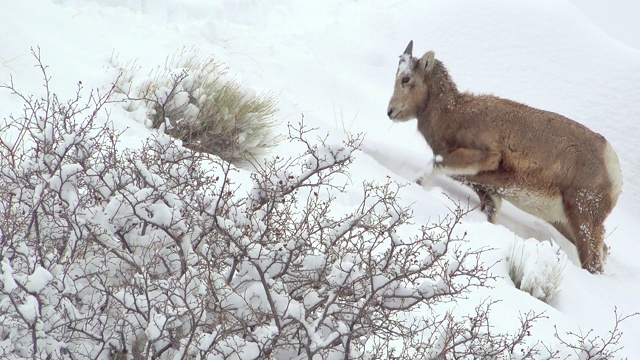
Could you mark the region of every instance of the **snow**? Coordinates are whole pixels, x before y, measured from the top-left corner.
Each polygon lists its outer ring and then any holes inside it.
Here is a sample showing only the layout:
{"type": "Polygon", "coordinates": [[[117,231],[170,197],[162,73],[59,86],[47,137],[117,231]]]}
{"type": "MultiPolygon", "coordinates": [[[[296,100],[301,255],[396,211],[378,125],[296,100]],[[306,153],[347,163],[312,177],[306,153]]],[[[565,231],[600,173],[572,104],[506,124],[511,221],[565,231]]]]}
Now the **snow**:
{"type": "Polygon", "coordinates": [[[18,310],[23,317],[25,318],[28,323],[33,324],[35,320],[39,317],[39,310],[38,301],[36,297],[28,294],[22,304],[18,306],[18,310]]]}
{"type": "Polygon", "coordinates": [[[146,329],[145,328],[145,333],[147,337],[150,341],[154,341],[158,339],[161,335],[166,325],[167,319],[163,314],[159,313],[152,313],[152,317],[150,322],[146,329]]]}
{"type": "Polygon", "coordinates": [[[400,59],[398,67],[398,74],[407,74],[411,72],[412,56],[409,54],[402,54],[400,58],[400,59]]]}
{"type": "MultiPolygon", "coordinates": [[[[435,159],[415,128],[415,122],[392,124],[385,115],[398,65],[398,57],[409,40],[414,40],[414,57],[431,49],[443,61],[461,90],[494,94],[566,115],[605,135],[619,155],[625,184],[618,205],[607,221],[607,241],[610,251],[604,275],[591,275],[579,267],[575,247],[562,238],[552,227],[506,204],[499,215],[499,225],[488,224],[478,210],[465,217],[462,226],[473,246],[496,249],[486,253],[486,262],[500,261],[492,272],[506,280],[494,282],[492,290],[478,290],[470,299],[457,305],[457,311],[470,311],[487,295],[499,301],[492,314],[502,330],[518,325],[518,314],[530,310],[545,311],[548,318],[540,320],[531,332],[552,339],[553,325],[562,331],[593,331],[604,336],[613,326],[615,306],[622,315],[640,311],[640,246],[637,239],[640,230],[640,157],[636,143],[640,133],[640,49],[637,16],[640,6],[618,1],[600,5],[594,0],[493,1],[489,3],[466,0],[429,2],[410,0],[401,2],[328,0],[323,2],[234,0],[146,1],[114,0],[34,0],[4,4],[0,33],[13,35],[0,37],[0,82],[14,81],[18,88],[38,96],[44,95],[40,74],[34,70],[30,47],[38,48],[60,98],[72,96],[80,79],[86,87],[108,87],[114,80],[113,57],[123,62],[132,61],[145,70],[153,69],[181,47],[194,46],[227,66],[234,80],[257,91],[276,94],[283,134],[286,122],[299,122],[302,113],[306,124],[319,129],[314,135],[366,132],[365,139],[350,168],[352,188],[337,199],[348,210],[363,180],[385,182],[387,177],[406,184],[421,176],[435,159]],[[557,297],[547,305],[534,297],[546,294],[543,286],[532,285],[533,296],[516,289],[509,279],[507,259],[516,253],[521,261],[524,282],[539,285],[559,262],[563,275],[557,297]],[[557,240],[560,250],[546,240],[557,240]]],[[[399,191],[404,203],[413,205],[414,223],[426,223],[446,214],[450,203],[442,193],[464,202],[471,192],[437,176],[426,188],[412,184],[399,191]]],[[[114,104],[111,119],[118,130],[125,130],[122,147],[139,148],[150,133],[141,122],[141,114],[128,115],[114,104]]],[[[622,324],[621,356],[635,357],[640,351],[640,318],[631,318],[622,324]]],[[[24,284],[30,292],[43,291],[52,275],[38,267],[24,284]]],[[[331,146],[322,159],[310,159],[309,166],[322,166],[344,159],[351,151],[331,146]]],[[[7,91],[0,91],[0,118],[22,111],[7,91]]],[[[17,286],[9,262],[2,261],[1,283],[8,292],[17,286]]],[[[31,322],[38,316],[36,298],[29,295],[19,309],[31,322]]],[[[150,210],[160,224],[169,224],[173,209],[159,206],[150,210]]],[[[349,275],[350,263],[343,262],[329,276],[338,285],[349,275]]],[[[61,186],[78,171],[73,165],[51,180],[49,186],[61,186]]],[[[146,331],[148,338],[156,338],[166,319],[155,316],[146,331]]],[[[282,157],[298,153],[285,142],[272,151],[282,157]]],[[[445,284],[423,284],[420,290],[430,295],[445,284]]],[[[136,299],[119,293],[120,300],[132,306],[136,299]]],[[[77,196],[70,187],[65,200],[71,205],[77,196]]],[[[320,256],[305,264],[310,270],[321,263],[320,256]]],[[[444,242],[433,249],[436,255],[445,253],[444,242]]],[[[148,172],[149,185],[160,182],[148,172]]],[[[307,294],[305,302],[314,302],[314,293],[307,294]]],[[[199,339],[206,348],[212,337],[199,339]]],[[[111,199],[112,207],[120,207],[118,199],[111,199]]]]}
{"type": "Polygon", "coordinates": [[[34,293],[38,293],[42,291],[48,284],[53,278],[53,276],[50,272],[45,269],[41,267],[37,267],[33,273],[28,277],[26,282],[24,285],[27,291],[34,293]]]}
{"type": "Polygon", "coordinates": [[[5,260],[1,263],[2,274],[0,274],[3,288],[7,293],[11,293],[18,285],[13,277],[13,270],[9,262],[5,260]]]}
{"type": "Polygon", "coordinates": [[[572,0],[573,3],[595,24],[604,32],[608,35],[626,45],[634,48],[640,51],[640,25],[637,20],[637,14],[640,13],[640,4],[636,2],[623,0],[612,0],[605,2],[594,0],[572,0]]]}

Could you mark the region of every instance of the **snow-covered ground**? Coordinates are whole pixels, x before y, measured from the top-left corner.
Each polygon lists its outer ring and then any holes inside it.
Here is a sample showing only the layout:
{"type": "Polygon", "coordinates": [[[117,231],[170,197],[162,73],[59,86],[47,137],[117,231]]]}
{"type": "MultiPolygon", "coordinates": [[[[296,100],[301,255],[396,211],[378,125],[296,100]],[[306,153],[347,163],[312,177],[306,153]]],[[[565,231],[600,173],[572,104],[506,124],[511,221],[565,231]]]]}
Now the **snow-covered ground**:
{"type": "MultiPolygon", "coordinates": [[[[562,239],[557,240],[568,256],[558,297],[548,305],[516,289],[508,278],[495,283],[492,290],[478,291],[463,308],[489,295],[503,301],[495,306],[493,315],[504,329],[517,325],[518,314],[527,310],[546,311],[548,318],[537,323],[532,332],[552,340],[554,324],[562,331],[594,331],[605,336],[614,324],[614,307],[626,315],[640,310],[640,239],[640,153],[636,148],[640,130],[640,46],[625,40],[627,34],[638,34],[638,22],[624,21],[630,10],[609,5],[606,13],[594,11],[590,1],[436,1],[330,0],[319,2],[287,0],[190,0],[186,1],[110,0],[31,0],[4,4],[0,20],[0,82],[12,79],[23,92],[38,94],[44,89],[29,48],[38,46],[52,78],[52,86],[62,97],[71,95],[80,80],[89,88],[108,86],[116,77],[109,63],[135,60],[142,69],[152,69],[181,47],[196,47],[230,67],[230,72],[241,85],[275,94],[281,108],[277,116],[284,123],[298,121],[303,113],[307,124],[320,128],[319,132],[367,132],[363,148],[351,168],[354,187],[366,179],[384,181],[387,175],[400,182],[409,182],[424,170],[433,156],[415,128],[415,122],[392,125],[385,112],[392,89],[398,57],[409,40],[414,40],[415,55],[431,49],[446,65],[461,90],[495,94],[571,117],[607,137],[618,153],[623,168],[624,185],[619,204],[607,221],[607,241],[611,251],[604,275],[592,275],[579,268],[575,248],[562,239]]],[[[508,256],[515,244],[527,248],[523,265],[532,265],[537,251],[546,258],[553,250],[530,239],[546,240],[560,236],[548,225],[506,205],[499,221],[505,226],[490,225],[478,211],[466,217],[463,227],[472,243],[497,249],[488,255],[493,260],[508,256]]],[[[402,190],[403,201],[414,204],[415,222],[424,222],[447,213],[445,191],[466,201],[469,192],[444,179],[437,179],[425,189],[413,184],[402,190]]],[[[151,131],[116,111],[111,118],[118,128],[129,128],[124,137],[127,146],[138,147],[151,131]]],[[[640,352],[640,317],[622,323],[624,349],[619,355],[635,358],[640,352]]],[[[21,105],[6,91],[0,91],[0,118],[20,110],[21,105]]],[[[274,150],[274,154],[292,154],[284,143],[274,150]]],[[[493,269],[500,276],[507,276],[506,264],[493,269]]],[[[351,206],[347,195],[341,204],[351,206]]]]}

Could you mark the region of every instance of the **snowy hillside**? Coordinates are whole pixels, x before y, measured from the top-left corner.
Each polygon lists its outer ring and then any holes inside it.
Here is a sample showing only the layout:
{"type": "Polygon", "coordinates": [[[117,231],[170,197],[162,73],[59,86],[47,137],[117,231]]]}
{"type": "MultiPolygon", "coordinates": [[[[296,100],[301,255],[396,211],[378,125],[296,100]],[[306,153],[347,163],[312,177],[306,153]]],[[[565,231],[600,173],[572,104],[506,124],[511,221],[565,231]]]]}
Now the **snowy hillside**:
{"type": "MultiPolygon", "coordinates": [[[[548,305],[515,288],[504,260],[491,270],[502,279],[492,282],[493,289],[475,291],[469,299],[456,305],[459,312],[471,309],[488,296],[501,301],[494,306],[492,316],[499,330],[511,331],[518,323],[518,315],[531,310],[545,313],[531,331],[540,338],[553,341],[554,325],[559,332],[594,333],[605,337],[615,324],[614,309],[624,315],[640,312],[640,180],[640,152],[637,148],[640,126],[640,50],[613,37],[632,24],[614,21],[617,12],[602,21],[576,1],[436,1],[331,0],[314,2],[289,0],[199,0],[154,2],[145,0],[31,0],[4,4],[0,24],[0,83],[12,79],[19,90],[39,96],[43,93],[42,81],[29,48],[39,47],[53,85],[61,97],[73,95],[78,80],[87,88],[108,87],[117,77],[112,64],[133,61],[143,69],[153,69],[182,47],[195,47],[229,67],[229,76],[258,93],[271,92],[279,103],[280,132],[286,132],[286,124],[304,119],[307,124],[340,139],[345,133],[366,133],[362,146],[349,170],[352,175],[349,191],[337,199],[340,208],[353,208],[355,194],[364,180],[385,182],[387,177],[409,185],[400,191],[401,203],[412,206],[415,224],[428,223],[448,213],[448,195],[465,203],[471,192],[446,179],[436,179],[424,189],[411,182],[426,169],[433,156],[412,122],[395,125],[385,116],[399,56],[409,40],[414,40],[414,56],[432,49],[444,63],[461,91],[490,93],[565,115],[604,135],[618,153],[623,171],[624,187],[618,205],[606,222],[610,253],[604,275],[592,275],[579,267],[576,249],[550,226],[506,204],[497,225],[488,224],[478,210],[464,217],[460,232],[466,231],[471,248],[489,247],[495,249],[485,254],[487,262],[500,261],[516,252],[524,253],[523,267],[552,266],[554,261],[564,261],[559,296],[548,305]],[[560,246],[559,256],[547,240],[554,238],[560,246]]],[[[124,130],[122,147],[139,148],[152,131],[114,106],[111,118],[116,128],[124,130]]],[[[634,359],[640,354],[640,317],[632,317],[621,324],[623,349],[617,355],[634,359]]],[[[0,91],[0,119],[21,111],[22,105],[7,91],[0,91]]],[[[295,155],[299,151],[282,142],[271,154],[285,157],[295,155]]]]}

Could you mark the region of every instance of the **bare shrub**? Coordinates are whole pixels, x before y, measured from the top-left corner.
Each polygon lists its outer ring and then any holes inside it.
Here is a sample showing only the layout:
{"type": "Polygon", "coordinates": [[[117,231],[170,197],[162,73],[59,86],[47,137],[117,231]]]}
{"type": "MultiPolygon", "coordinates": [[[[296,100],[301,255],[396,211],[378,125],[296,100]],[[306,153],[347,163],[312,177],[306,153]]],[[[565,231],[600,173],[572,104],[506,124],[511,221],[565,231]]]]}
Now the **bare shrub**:
{"type": "Polygon", "coordinates": [[[640,313],[635,313],[628,315],[620,315],[617,309],[614,309],[615,319],[615,323],[613,329],[608,331],[609,335],[603,337],[594,333],[593,328],[585,333],[579,332],[580,333],[569,332],[564,335],[560,335],[556,327],[554,335],[556,339],[560,341],[564,353],[571,353],[563,357],[560,351],[556,351],[553,358],[564,359],[599,360],[618,359],[621,357],[615,355],[623,348],[619,343],[623,333],[620,329],[620,324],[632,317],[640,315],[640,313]]]}

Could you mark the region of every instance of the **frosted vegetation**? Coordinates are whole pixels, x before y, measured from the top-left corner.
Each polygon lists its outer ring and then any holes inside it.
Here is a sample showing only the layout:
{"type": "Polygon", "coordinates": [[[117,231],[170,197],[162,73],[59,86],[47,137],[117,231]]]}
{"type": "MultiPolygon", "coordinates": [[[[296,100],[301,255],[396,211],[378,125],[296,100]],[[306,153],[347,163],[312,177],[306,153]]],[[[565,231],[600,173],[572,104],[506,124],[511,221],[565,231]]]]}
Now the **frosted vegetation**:
{"type": "Polygon", "coordinates": [[[566,254],[555,244],[551,242],[540,242],[534,239],[514,241],[505,255],[505,259],[509,267],[509,276],[516,287],[547,303],[552,302],[559,294],[563,271],[568,261],[566,254]]]}
{"type": "Polygon", "coordinates": [[[111,65],[121,73],[116,85],[117,92],[121,94],[125,109],[131,113],[133,118],[150,127],[161,128],[171,136],[183,141],[183,145],[189,148],[214,154],[234,164],[241,164],[262,158],[267,150],[277,144],[277,139],[272,130],[276,123],[273,116],[277,109],[275,101],[269,94],[256,95],[249,89],[243,88],[226,74],[226,69],[211,57],[200,59],[197,49],[183,49],[166,58],[165,65],[158,67],[145,76],[139,73],[144,71],[134,61],[121,65],[116,57],[111,59],[111,65]]]}
{"type": "MultiPolygon", "coordinates": [[[[468,247],[465,233],[457,230],[461,220],[472,209],[452,201],[450,215],[423,226],[412,223],[412,209],[397,202],[401,185],[391,181],[360,183],[361,192],[350,208],[332,206],[351,180],[348,168],[363,139],[359,134],[337,142],[332,136],[320,137],[302,121],[289,125],[287,141],[301,149],[297,156],[268,158],[249,175],[218,156],[188,148],[162,130],[153,133],[140,149],[119,149],[121,134],[110,125],[107,103],[121,100],[122,81],[105,91],[86,90],[79,83],[75,98],[60,100],[52,88],[38,51],[34,53],[47,91],[43,98],[21,93],[12,81],[3,86],[24,104],[24,112],[6,117],[0,129],[0,237],[0,356],[4,359],[40,358],[107,359],[378,359],[382,358],[445,359],[523,359],[611,359],[620,348],[618,323],[626,318],[618,315],[608,338],[593,334],[555,333],[554,337],[535,338],[530,331],[545,314],[531,311],[520,315],[516,331],[501,332],[490,318],[493,301],[488,298],[469,313],[457,314],[450,305],[497,280],[489,268],[497,265],[480,259],[490,249],[468,247]]],[[[516,285],[545,301],[552,298],[559,275],[557,249],[522,242],[510,254],[516,285]],[[540,249],[540,257],[528,257],[540,249]]],[[[147,88],[172,109],[191,104],[177,92],[174,99],[160,94],[167,84],[150,81],[147,88]]],[[[175,83],[194,92],[199,91],[192,68],[175,83]]],[[[155,115],[159,109],[145,99],[132,106],[148,107],[141,113],[155,115]]]]}

